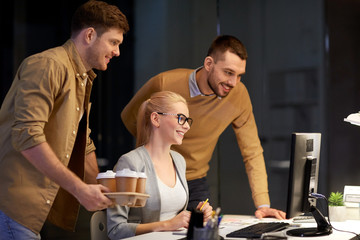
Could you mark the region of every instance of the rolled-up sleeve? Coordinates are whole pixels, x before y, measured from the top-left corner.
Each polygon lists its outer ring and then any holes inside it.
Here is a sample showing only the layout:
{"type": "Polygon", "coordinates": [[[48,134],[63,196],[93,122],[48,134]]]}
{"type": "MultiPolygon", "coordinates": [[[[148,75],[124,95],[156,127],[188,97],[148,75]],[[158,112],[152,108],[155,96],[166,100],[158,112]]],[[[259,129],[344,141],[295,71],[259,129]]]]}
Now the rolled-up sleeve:
{"type": "Polygon", "coordinates": [[[54,97],[58,87],[58,83],[54,81],[56,73],[57,72],[51,59],[37,58],[30,58],[22,64],[14,81],[18,81],[19,86],[14,99],[15,103],[14,120],[12,127],[12,144],[17,151],[22,151],[46,141],[44,130],[45,125],[47,122],[54,106],[54,97]]]}

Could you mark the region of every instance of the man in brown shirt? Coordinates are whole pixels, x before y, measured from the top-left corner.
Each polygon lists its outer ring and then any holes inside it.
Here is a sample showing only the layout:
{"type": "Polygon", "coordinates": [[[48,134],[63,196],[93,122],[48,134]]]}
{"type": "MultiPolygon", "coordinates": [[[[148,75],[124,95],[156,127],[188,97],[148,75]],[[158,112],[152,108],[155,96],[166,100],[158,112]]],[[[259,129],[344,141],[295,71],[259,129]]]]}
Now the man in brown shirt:
{"type": "Polygon", "coordinates": [[[46,219],[63,228],[70,230],[74,229],[80,204],[90,211],[101,210],[113,204],[103,193],[109,190],[105,187],[97,184],[95,178],[98,172],[98,168],[94,151],[95,147],[89,136],[90,132],[88,125],[90,106],[89,98],[95,74],[92,69],[105,70],[111,58],[120,55],[119,46],[123,41],[123,36],[129,29],[127,19],[117,7],[100,1],[89,1],[78,8],[72,19],[71,38],[62,46],[26,58],[19,68],[12,85],[0,109],[0,239],[40,239],[39,233],[46,219]]]}

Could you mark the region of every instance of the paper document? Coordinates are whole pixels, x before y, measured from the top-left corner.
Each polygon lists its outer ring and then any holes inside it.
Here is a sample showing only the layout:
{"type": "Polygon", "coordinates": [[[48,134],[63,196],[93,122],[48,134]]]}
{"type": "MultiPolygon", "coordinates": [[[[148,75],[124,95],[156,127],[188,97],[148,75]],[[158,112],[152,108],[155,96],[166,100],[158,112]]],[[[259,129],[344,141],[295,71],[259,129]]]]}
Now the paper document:
{"type": "Polygon", "coordinates": [[[347,207],[359,207],[360,205],[360,186],[348,186],[347,184],[344,188],[344,202],[347,207]]]}

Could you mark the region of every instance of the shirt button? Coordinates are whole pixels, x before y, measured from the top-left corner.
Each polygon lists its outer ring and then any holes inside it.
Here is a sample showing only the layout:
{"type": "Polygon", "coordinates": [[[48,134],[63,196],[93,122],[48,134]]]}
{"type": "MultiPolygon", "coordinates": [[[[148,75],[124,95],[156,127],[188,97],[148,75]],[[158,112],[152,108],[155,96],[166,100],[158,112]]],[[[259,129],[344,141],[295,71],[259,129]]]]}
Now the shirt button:
{"type": "Polygon", "coordinates": [[[78,111],[80,111],[80,108],[78,107],[75,109],[78,111]]]}
{"type": "Polygon", "coordinates": [[[81,75],[78,73],[75,75],[78,77],[81,75]]]}
{"type": "Polygon", "coordinates": [[[47,199],[46,204],[50,205],[51,201],[49,199],[48,201],[47,199]]]}
{"type": "Polygon", "coordinates": [[[75,129],[72,133],[75,135],[76,133],[75,129]]]}
{"type": "Polygon", "coordinates": [[[69,158],[69,154],[66,154],[66,158],[69,158]]]}
{"type": "Polygon", "coordinates": [[[85,77],[88,75],[85,73],[82,74],[84,78],[85,77]]]}
{"type": "Polygon", "coordinates": [[[81,86],[84,86],[84,83],[81,83],[81,86]]]}

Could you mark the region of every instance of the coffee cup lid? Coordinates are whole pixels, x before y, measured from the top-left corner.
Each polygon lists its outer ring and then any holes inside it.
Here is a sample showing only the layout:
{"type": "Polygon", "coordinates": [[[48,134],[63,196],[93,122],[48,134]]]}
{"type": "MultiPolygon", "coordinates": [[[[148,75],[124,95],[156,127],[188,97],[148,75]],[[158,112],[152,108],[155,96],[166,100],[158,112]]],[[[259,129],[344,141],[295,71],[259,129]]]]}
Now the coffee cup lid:
{"type": "Polygon", "coordinates": [[[128,168],[124,168],[124,169],[117,171],[116,170],[116,175],[114,176],[119,177],[131,177],[138,178],[137,172],[133,171],[128,168]]]}
{"type": "Polygon", "coordinates": [[[106,172],[102,172],[98,174],[96,179],[111,178],[115,178],[115,174],[117,174],[111,170],[107,170],[106,172]]]}
{"type": "Polygon", "coordinates": [[[138,177],[141,178],[147,178],[147,176],[145,172],[137,172],[138,177]]]}

